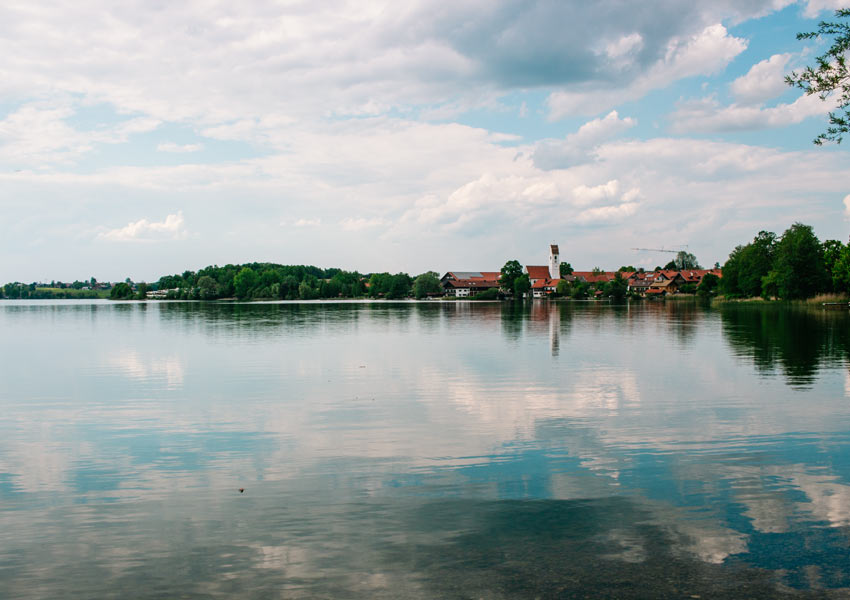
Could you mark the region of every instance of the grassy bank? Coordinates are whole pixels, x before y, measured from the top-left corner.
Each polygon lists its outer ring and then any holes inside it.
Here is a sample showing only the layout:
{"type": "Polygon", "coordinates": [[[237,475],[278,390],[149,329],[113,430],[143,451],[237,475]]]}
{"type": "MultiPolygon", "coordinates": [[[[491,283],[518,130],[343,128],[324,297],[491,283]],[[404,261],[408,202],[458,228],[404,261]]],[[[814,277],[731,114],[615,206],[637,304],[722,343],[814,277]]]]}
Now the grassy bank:
{"type": "Polygon", "coordinates": [[[109,290],[81,290],[70,288],[44,287],[38,287],[32,292],[30,292],[29,298],[34,299],[96,299],[109,298],[109,290]]]}
{"type": "Polygon", "coordinates": [[[716,297],[712,299],[712,305],[735,304],[780,304],[812,306],[821,306],[826,303],[846,303],[850,301],[849,297],[843,294],[830,293],[828,294],[819,294],[811,298],[802,300],[791,300],[767,299],[759,297],[749,298],[728,298],[721,296],[716,297]]]}

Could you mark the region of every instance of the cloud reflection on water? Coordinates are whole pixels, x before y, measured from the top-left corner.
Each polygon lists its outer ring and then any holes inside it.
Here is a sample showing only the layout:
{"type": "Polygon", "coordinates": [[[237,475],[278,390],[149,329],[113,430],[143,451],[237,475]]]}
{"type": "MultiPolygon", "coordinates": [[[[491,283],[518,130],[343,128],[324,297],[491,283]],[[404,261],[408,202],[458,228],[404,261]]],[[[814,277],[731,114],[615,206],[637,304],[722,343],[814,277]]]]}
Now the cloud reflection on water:
{"type": "MultiPolygon", "coordinates": [[[[19,534],[8,552],[0,554],[0,570],[13,552],[48,565],[39,574],[74,578],[79,564],[119,588],[160,564],[162,586],[175,585],[182,570],[215,565],[203,590],[226,595],[258,569],[266,585],[285,585],[294,596],[325,591],[388,595],[403,588],[409,597],[431,597],[442,574],[499,596],[541,592],[514,588],[497,574],[507,563],[529,580],[540,575],[532,563],[555,567],[547,552],[557,549],[585,568],[592,556],[618,564],[644,565],[647,573],[660,573],[666,556],[686,580],[704,585],[711,567],[767,559],[764,535],[809,535],[818,522],[840,531],[850,523],[850,475],[841,459],[846,440],[847,348],[834,331],[846,323],[802,316],[804,326],[827,328],[794,355],[794,369],[773,377],[773,365],[789,365],[788,343],[763,329],[754,338],[749,316],[651,304],[641,307],[456,304],[106,306],[48,323],[37,309],[0,318],[36,337],[49,330],[57,341],[72,344],[85,329],[94,332],[95,352],[62,357],[73,374],[61,381],[46,380],[28,404],[25,386],[0,396],[9,417],[0,443],[0,474],[6,474],[9,488],[0,487],[0,527],[19,534]],[[536,526],[553,518],[560,536],[574,540],[580,549],[566,549],[555,539],[536,547],[542,533],[515,527],[499,531],[512,518],[536,526]],[[561,527],[589,516],[597,521],[576,538],[561,527]],[[752,347],[758,379],[750,365],[729,354],[752,347]],[[167,568],[163,562],[186,550],[190,554],[167,568]],[[475,556],[488,566],[479,569],[460,557],[475,556]],[[416,520],[425,519],[438,531],[426,533],[416,520]],[[439,557],[445,553],[467,565],[464,569],[439,557]]],[[[38,347],[21,338],[18,356],[6,355],[6,378],[18,363],[31,360],[38,347]]],[[[23,586],[37,574],[37,567],[0,574],[26,597],[23,586]]],[[[830,587],[848,584],[839,571],[825,569],[830,587]]],[[[579,572],[562,564],[547,582],[579,572]]],[[[779,559],[784,570],[804,569],[788,557],[779,559]]]]}

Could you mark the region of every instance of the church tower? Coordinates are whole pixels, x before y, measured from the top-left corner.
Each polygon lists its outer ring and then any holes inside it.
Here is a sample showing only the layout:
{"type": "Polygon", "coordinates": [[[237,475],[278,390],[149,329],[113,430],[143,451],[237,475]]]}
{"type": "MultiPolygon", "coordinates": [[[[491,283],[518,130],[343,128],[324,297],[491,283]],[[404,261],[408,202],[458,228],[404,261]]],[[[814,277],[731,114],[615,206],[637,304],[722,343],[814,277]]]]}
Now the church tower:
{"type": "Polygon", "coordinates": [[[550,245],[549,268],[549,275],[550,279],[560,279],[560,271],[559,248],[557,244],[550,245]]]}

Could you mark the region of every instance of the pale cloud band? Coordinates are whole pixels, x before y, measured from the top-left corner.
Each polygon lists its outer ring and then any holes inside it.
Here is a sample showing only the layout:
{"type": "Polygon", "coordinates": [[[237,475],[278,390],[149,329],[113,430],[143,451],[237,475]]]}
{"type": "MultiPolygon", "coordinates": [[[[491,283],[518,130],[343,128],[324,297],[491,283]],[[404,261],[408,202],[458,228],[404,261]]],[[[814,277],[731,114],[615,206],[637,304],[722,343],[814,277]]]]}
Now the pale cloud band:
{"type": "Polygon", "coordinates": [[[174,214],[170,214],[161,222],[150,221],[145,218],[129,223],[124,227],[105,231],[98,234],[96,239],[114,242],[126,242],[130,241],[137,242],[171,240],[185,239],[187,233],[184,227],[184,218],[181,210],[174,214]]]}

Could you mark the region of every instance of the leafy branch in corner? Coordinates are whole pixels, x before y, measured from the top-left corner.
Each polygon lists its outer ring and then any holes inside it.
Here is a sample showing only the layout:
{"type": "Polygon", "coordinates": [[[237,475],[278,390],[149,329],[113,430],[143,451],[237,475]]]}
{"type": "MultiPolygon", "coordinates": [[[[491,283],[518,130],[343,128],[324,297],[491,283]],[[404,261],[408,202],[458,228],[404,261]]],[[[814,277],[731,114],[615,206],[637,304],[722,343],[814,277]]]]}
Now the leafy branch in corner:
{"type": "MultiPolygon", "coordinates": [[[[807,66],[801,73],[793,72],[784,79],[787,84],[802,90],[808,95],[817,94],[821,100],[825,101],[831,96],[838,94],[837,108],[844,113],[829,112],[829,127],[813,140],[814,144],[821,145],[826,141],[841,143],[844,134],[850,133],[850,78],[847,64],[847,56],[850,49],[850,23],[821,21],[817,31],[797,34],[797,40],[814,39],[823,36],[835,36],[831,47],[822,55],[815,58],[816,66],[807,66]]],[[[850,18],[850,8],[836,9],[835,18],[850,18]]]]}

